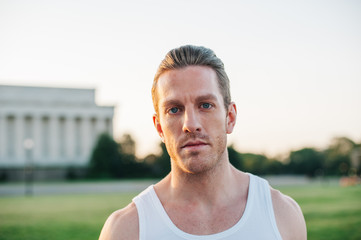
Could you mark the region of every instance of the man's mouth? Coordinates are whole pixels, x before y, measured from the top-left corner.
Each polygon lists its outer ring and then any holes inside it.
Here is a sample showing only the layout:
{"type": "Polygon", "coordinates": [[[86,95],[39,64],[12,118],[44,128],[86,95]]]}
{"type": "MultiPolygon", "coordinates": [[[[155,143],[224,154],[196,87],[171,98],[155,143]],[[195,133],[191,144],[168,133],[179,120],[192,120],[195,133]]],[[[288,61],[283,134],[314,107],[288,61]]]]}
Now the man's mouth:
{"type": "Polygon", "coordinates": [[[184,149],[185,148],[189,149],[202,147],[208,145],[208,144],[202,141],[190,141],[186,143],[180,148],[184,149]]]}

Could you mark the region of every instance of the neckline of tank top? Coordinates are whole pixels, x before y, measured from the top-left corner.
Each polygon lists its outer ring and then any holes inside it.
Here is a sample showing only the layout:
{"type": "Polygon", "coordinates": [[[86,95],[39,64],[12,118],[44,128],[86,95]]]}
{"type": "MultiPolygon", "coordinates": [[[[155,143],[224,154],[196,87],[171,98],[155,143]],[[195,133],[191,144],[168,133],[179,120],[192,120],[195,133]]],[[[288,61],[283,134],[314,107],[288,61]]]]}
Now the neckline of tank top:
{"type": "Polygon", "coordinates": [[[255,188],[256,181],[255,176],[250,173],[246,173],[249,177],[249,184],[247,200],[246,204],[245,209],[240,219],[231,227],[223,231],[217,233],[206,235],[196,235],[185,232],[177,227],[170,218],[164,208],[154,189],[154,185],[150,185],[150,190],[153,203],[160,214],[162,218],[167,225],[175,234],[179,236],[190,240],[192,239],[196,240],[203,239],[208,239],[210,238],[215,240],[224,238],[231,235],[239,229],[246,221],[250,214],[253,204],[254,200],[255,188]]]}

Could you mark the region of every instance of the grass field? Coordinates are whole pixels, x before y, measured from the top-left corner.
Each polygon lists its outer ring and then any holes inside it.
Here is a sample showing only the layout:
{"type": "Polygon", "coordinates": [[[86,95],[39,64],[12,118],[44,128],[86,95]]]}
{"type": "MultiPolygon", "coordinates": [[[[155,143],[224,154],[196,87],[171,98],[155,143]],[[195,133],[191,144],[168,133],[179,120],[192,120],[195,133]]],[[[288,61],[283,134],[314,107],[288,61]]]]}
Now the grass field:
{"type": "MultiPolygon", "coordinates": [[[[91,195],[64,195],[21,197],[4,197],[0,198],[0,240],[14,240],[25,239],[29,240],[48,239],[56,240],[71,239],[97,239],[99,235],[101,228],[108,215],[115,210],[124,206],[131,201],[132,197],[137,193],[131,194],[113,194],[91,195]]],[[[338,186],[328,185],[323,186],[317,185],[290,187],[283,187],[279,189],[294,198],[300,205],[304,213],[308,229],[308,239],[325,239],[330,240],[337,239],[344,240],[348,239],[357,240],[361,239],[361,186],[342,188],[338,186]]]]}

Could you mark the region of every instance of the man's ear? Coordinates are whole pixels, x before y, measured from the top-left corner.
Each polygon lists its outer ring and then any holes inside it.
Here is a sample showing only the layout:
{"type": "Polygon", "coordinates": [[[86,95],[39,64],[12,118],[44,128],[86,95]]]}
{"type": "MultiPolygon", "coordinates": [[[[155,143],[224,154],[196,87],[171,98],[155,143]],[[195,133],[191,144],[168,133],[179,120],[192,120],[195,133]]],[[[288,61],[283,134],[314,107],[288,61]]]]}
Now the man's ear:
{"type": "Polygon", "coordinates": [[[156,129],[163,143],[164,143],[164,137],[161,125],[157,114],[154,114],[153,117],[153,122],[154,126],[156,129]]]}
{"type": "Polygon", "coordinates": [[[232,133],[236,122],[237,114],[237,110],[236,106],[234,102],[231,102],[228,107],[227,118],[226,133],[228,134],[232,133]]]}

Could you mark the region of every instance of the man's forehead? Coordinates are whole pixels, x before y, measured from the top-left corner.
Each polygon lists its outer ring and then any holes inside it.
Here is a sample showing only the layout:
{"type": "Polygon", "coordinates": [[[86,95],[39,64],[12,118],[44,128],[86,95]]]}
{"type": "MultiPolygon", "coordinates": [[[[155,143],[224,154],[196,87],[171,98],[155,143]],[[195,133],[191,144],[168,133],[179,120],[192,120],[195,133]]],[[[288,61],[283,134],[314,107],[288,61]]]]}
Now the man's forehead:
{"type": "Polygon", "coordinates": [[[168,70],[159,76],[156,89],[156,99],[158,107],[162,107],[167,103],[176,101],[180,104],[187,99],[189,100],[196,101],[201,98],[205,96],[209,96],[213,95],[218,101],[222,101],[222,95],[220,89],[218,85],[218,78],[216,72],[212,68],[205,66],[188,66],[186,67],[172,70],[168,70]]]}
{"type": "Polygon", "coordinates": [[[170,76],[173,77],[181,75],[181,76],[188,75],[198,75],[211,77],[216,76],[216,74],[215,70],[208,66],[194,65],[189,65],[191,66],[180,67],[182,68],[169,69],[162,73],[159,77],[160,78],[167,76],[170,77],[170,76]]]}
{"type": "Polygon", "coordinates": [[[218,86],[217,80],[217,76],[215,72],[212,68],[205,66],[189,66],[179,69],[169,70],[165,72],[160,76],[158,80],[157,87],[160,91],[177,91],[180,89],[186,90],[188,87],[190,91],[191,90],[196,89],[198,90],[214,88],[216,86],[218,86]]]}

